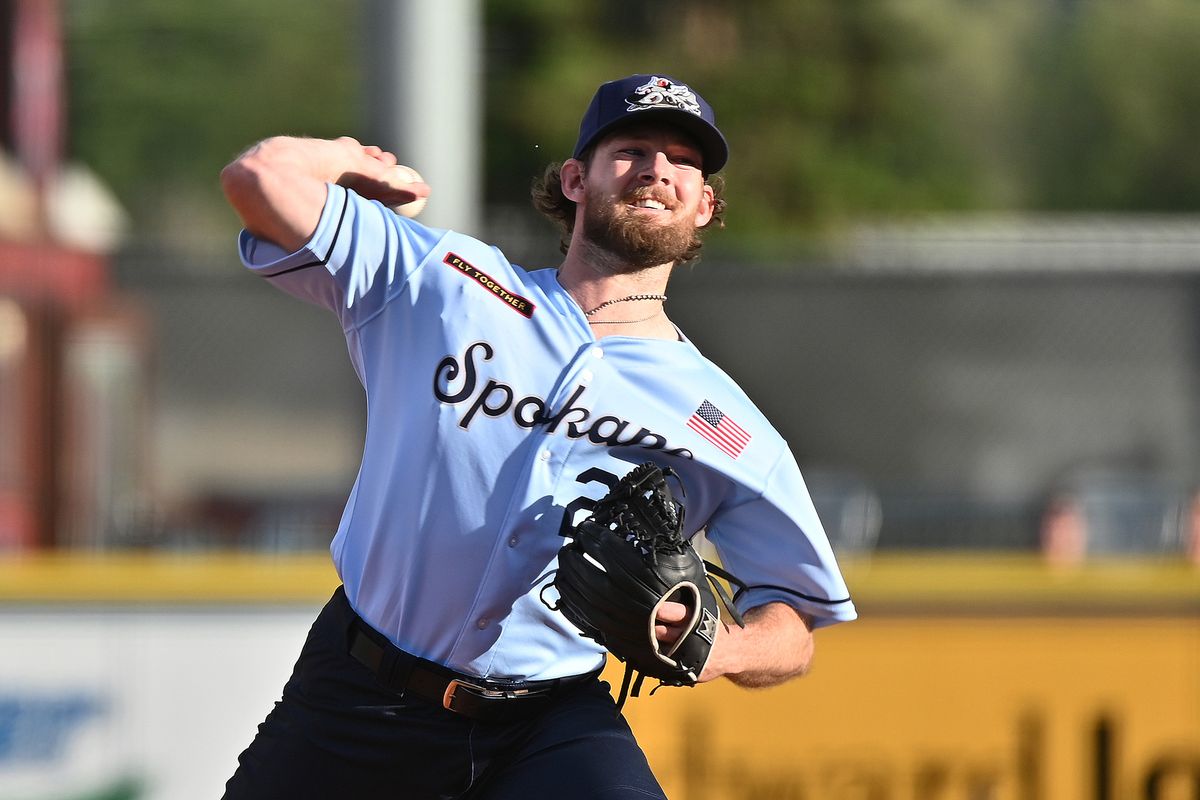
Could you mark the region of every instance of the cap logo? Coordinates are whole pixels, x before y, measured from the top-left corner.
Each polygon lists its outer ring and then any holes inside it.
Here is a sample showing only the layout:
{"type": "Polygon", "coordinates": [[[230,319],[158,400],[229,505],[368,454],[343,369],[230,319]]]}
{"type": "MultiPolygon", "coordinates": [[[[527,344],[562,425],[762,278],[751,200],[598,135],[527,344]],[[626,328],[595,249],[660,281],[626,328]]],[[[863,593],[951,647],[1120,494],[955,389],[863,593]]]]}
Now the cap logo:
{"type": "Polygon", "coordinates": [[[628,105],[627,111],[630,112],[655,108],[666,108],[682,110],[700,116],[702,111],[694,93],[685,85],[674,83],[667,79],[655,76],[638,88],[625,98],[628,105]]]}

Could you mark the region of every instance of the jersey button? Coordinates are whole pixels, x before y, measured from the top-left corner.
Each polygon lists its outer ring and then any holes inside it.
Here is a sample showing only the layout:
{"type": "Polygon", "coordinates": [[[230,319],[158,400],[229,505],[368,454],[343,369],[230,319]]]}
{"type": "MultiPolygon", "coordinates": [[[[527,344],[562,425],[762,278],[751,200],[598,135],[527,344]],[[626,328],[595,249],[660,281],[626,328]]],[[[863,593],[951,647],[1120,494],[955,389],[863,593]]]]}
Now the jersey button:
{"type": "Polygon", "coordinates": [[[543,461],[548,461],[551,456],[551,452],[548,450],[542,450],[539,454],[539,458],[543,461]]]}
{"type": "Polygon", "coordinates": [[[581,380],[586,383],[590,382],[594,379],[594,375],[592,371],[588,370],[583,370],[580,375],[581,380]]]}
{"type": "Polygon", "coordinates": [[[489,618],[483,617],[478,619],[476,623],[477,628],[481,630],[485,629],[489,624],[489,618]]]}
{"type": "Polygon", "coordinates": [[[518,537],[514,535],[508,541],[508,545],[511,547],[516,547],[519,541],[518,537]]]}
{"type": "Polygon", "coordinates": [[[602,359],[604,356],[604,352],[602,348],[598,347],[592,349],[591,354],[594,358],[598,359],[602,359]]]}

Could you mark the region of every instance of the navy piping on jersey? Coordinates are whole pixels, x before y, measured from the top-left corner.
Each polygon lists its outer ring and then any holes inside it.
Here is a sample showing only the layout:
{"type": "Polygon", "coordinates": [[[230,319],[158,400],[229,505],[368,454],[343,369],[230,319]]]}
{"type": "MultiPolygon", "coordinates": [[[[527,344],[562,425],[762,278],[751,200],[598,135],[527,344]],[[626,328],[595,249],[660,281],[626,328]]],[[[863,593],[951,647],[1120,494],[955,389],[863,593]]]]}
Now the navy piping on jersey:
{"type": "Polygon", "coordinates": [[[343,225],[345,215],[350,204],[348,201],[343,202],[343,207],[328,251],[323,259],[293,267],[286,268],[272,273],[262,272],[264,278],[273,278],[293,272],[317,266],[326,266],[334,251],[343,225]]]}
{"type": "Polygon", "coordinates": [[[735,601],[743,594],[747,591],[755,589],[770,589],[782,591],[808,601],[824,605],[835,605],[850,602],[851,598],[849,597],[837,600],[830,600],[818,598],[777,585],[760,584],[748,586],[736,592],[734,596],[735,601]]]}

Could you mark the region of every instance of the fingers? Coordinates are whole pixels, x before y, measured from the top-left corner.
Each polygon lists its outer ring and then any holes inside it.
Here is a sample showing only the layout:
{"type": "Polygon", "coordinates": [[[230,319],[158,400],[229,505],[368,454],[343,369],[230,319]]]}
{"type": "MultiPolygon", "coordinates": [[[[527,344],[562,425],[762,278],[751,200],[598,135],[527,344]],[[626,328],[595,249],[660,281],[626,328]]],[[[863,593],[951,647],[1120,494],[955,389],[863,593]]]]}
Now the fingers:
{"type": "Polygon", "coordinates": [[[683,625],[675,624],[656,624],[654,628],[656,640],[664,644],[672,644],[684,635],[685,629],[683,625]]]}
{"type": "Polygon", "coordinates": [[[410,184],[406,187],[416,198],[425,198],[429,197],[432,191],[430,185],[422,181],[418,181],[410,184]]]}
{"type": "Polygon", "coordinates": [[[684,604],[668,601],[660,606],[656,615],[656,623],[654,628],[656,640],[666,643],[674,643],[683,633],[683,627],[682,622],[688,617],[688,609],[684,604]]]}
{"type": "Polygon", "coordinates": [[[416,170],[405,165],[397,164],[387,168],[387,182],[390,189],[378,198],[402,216],[415,217],[424,209],[426,198],[430,195],[431,189],[416,170]]]}
{"type": "Polygon", "coordinates": [[[363,147],[363,153],[369,157],[381,162],[387,166],[393,166],[398,163],[398,159],[396,155],[377,146],[373,145],[367,145],[363,147]]]}
{"type": "Polygon", "coordinates": [[[362,143],[350,136],[342,136],[335,140],[339,155],[332,160],[337,164],[336,183],[354,191],[365,198],[377,200],[407,216],[416,216],[423,209],[425,200],[431,193],[431,188],[412,168],[400,165],[397,156],[377,145],[362,143]]]}
{"type": "Polygon", "coordinates": [[[335,141],[349,151],[358,153],[385,166],[393,166],[399,162],[395,154],[376,145],[365,145],[355,138],[350,136],[340,136],[335,141]]]}
{"type": "Polygon", "coordinates": [[[666,601],[660,606],[656,616],[658,621],[668,623],[679,623],[686,619],[688,615],[688,609],[684,604],[671,601],[666,601]]]}

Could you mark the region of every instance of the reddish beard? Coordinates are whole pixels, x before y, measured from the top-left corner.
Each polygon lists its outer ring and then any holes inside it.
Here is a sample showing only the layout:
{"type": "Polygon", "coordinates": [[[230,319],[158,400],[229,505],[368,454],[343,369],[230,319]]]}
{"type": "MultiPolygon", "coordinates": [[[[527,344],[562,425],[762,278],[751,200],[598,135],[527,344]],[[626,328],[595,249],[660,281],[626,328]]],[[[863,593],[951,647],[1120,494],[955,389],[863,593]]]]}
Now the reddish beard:
{"type": "Polygon", "coordinates": [[[685,254],[696,245],[697,229],[694,221],[686,216],[664,223],[636,211],[628,205],[639,199],[654,199],[664,204],[668,210],[674,211],[677,207],[671,199],[658,196],[650,189],[641,188],[634,191],[617,201],[613,202],[589,192],[583,223],[583,233],[589,241],[610,253],[633,270],[637,270],[680,261],[685,254]]]}

